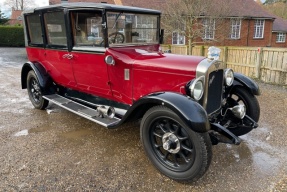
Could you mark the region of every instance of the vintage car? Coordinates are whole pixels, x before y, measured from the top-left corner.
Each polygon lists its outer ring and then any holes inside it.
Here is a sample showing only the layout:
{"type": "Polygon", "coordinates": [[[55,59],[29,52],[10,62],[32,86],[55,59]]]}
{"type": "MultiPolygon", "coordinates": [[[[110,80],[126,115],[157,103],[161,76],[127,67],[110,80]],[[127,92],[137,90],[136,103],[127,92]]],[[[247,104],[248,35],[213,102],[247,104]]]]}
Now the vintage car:
{"type": "MultiPolygon", "coordinates": [[[[92,3],[68,3],[37,8],[23,14],[24,22],[26,49],[29,60],[22,66],[21,77],[22,88],[27,89],[30,100],[36,109],[45,109],[50,102],[110,129],[114,129],[129,121],[140,121],[140,134],[143,147],[152,164],[163,174],[177,181],[195,181],[204,175],[210,165],[212,156],[212,146],[221,142],[239,145],[241,141],[238,136],[246,134],[256,127],[260,114],[259,104],[255,96],[260,94],[259,88],[255,82],[249,78],[230,69],[225,68],[225,64],[213,57],[191,56],[178,55],[162,52],[160,45],[163,39],[164,31],[160,29],[160,21],[161,13],[155,10],[124,6],[92,3]]],[[[218,57],[219,52],[214,53],[218,57]]]]}

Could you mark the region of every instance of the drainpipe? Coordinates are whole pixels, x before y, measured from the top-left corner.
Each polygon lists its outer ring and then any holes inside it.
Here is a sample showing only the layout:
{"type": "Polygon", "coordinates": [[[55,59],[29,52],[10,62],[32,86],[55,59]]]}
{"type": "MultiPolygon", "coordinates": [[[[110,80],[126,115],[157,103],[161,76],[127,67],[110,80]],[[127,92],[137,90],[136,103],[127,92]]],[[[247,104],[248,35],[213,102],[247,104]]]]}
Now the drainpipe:
{"type": "Polygon", "coordinates": [[[247,17],[248,21],[248,26],[247,33],[247,37],[246,46],[249,46],[249,37],[250,27],[250,23],[251,17],[247,17]]]}

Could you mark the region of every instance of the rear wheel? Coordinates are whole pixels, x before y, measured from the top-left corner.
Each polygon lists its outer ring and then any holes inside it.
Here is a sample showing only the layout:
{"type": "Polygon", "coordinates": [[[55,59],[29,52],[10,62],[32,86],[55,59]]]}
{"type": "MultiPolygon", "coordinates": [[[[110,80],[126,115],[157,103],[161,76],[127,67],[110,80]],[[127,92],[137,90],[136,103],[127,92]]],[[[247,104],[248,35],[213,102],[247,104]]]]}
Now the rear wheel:
{"type": "Polygon", "coordinates": [[[181,118],[168,108],[163,106],[157,106],[150,109],[144,116],[141,122],[141,139],[146,153],[150,160],[157,169],[165,175],[173,179],[184,182],[189,181],[195,181],[202,177],[207,170],[210,164],[212,156],[211,142],[208,133],[198,133],[191,130],[181,119],[181,118]]]}
{"type": "Polygon", "coordinates": [[[27,89],[29,97],[30,100],[33,105],[36,109],[41,109],[41,110],[46,108],[47,107],[49,102],[42,97],[42,91],[40,87],[39,81],[34,71],[30,70],[27,76],[27,89]]]}

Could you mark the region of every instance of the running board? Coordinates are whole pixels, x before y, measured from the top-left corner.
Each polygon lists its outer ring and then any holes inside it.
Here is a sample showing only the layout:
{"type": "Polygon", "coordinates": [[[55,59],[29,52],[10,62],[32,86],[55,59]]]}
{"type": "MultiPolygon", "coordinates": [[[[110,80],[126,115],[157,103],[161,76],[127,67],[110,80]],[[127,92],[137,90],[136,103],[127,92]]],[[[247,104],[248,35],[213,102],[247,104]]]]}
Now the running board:
{"type": "Polygon", "coordinates": [[[63,108],[80,116],[90,120],[99,124],[105,127],[108,127],[113,126],[119,123],[120,121],[120,119],[116,118],[117,117],[111,118],[108,117],[102,118],[97,110],[86,106],[69,99],[66,98],[57,94],[53,94],[51,95],[44,95],[43,98],[63,108]]]}

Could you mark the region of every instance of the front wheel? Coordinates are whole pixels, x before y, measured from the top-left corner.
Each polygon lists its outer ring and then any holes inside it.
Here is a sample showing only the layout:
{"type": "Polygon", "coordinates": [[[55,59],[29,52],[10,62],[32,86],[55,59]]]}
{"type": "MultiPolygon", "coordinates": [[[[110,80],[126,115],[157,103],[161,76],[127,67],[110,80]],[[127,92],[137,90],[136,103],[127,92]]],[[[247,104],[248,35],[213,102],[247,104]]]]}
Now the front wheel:
{"type": "MultiPolygon", "coordinates": [[[[227,100],[228,107],[232,107],[240,104],[245,106],[246,110],[246,114],[256,122],[260,121],[259,120],[260,114],[260,107],[257,98],[247,90],[245,88],[241,87],[236,87],[236,88],[232,90],[227,100]]],[[[239,120],[233,120],[233,121],[228,127],[229,131],[230,131],[237,136],[240,136],[246,134],[252,130],[254,129],[252,128],[254,127],[241,125],[243,123],[239,122],[236,122],[239,120]]]]}
{"type": "Polygon", "coordinates": [[[184,182],[191,181],[195,181],[202,177],[207,170],[210,164],[212,156],[212,145],[208,133],[198,133],[193,131],[182,121],[180,117],[167,107],[161,106],[156,106],[147,111],[141,122],[141,139],[147,156],[156,168],[165,175],[173,179],[184,182]]]}
{"type": "Polygon", "coordinates": [[[36,109],[45,109],[48,105],[48,100],[46,100],[41,96],[43,95],[40,86],[39,81],[34,71],[30,70],[27,76],[27,89],[29,97],[30,100],[33,105],[36,109]]]}

